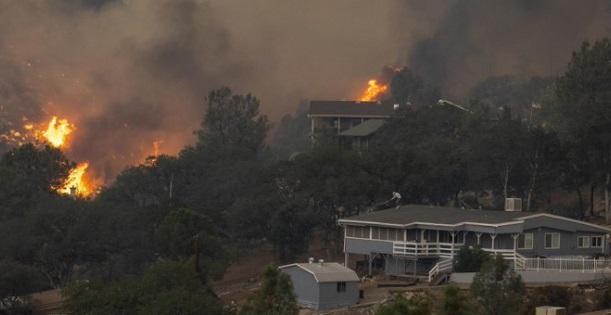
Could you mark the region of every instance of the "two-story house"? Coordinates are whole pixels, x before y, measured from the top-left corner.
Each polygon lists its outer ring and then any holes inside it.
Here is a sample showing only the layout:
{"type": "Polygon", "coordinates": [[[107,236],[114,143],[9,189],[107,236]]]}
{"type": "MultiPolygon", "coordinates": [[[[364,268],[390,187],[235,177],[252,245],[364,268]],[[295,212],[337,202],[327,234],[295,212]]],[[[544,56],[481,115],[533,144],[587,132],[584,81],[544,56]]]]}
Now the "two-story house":
{"type": "Polygon", "coordinates": [[[337,136],[342,147],[350,149],[367,149],[370,137],[384,124],[384,121],[392,116],[396,105],[392,103],[351,101],[318,101],[310,101],[308,115],[311,120],[311,131],[312,139],[325,132],[330,132],[335,136],[337,136]]]}

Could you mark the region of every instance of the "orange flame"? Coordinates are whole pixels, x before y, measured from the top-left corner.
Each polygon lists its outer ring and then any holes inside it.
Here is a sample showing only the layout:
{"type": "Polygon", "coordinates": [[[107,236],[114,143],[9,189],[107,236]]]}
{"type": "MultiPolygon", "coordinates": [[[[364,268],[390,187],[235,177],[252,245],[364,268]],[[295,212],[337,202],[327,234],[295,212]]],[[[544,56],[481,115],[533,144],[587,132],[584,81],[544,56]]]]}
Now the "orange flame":
{"type": "Polygon", "coordinates": [[[72,169],[68,177],[63,184],[59,192],[65,194],[74,194],[78,196],[89,196],[92,192],[92,190],[87,183],[84,177],[87,167],[88,169],[89,164],[88,162],[79,163],[74,169],[72,169]],[[74,189],[74,192],[70,191],[74,189]]]}
{"type": "Polygon", "coordinates": [[[164,142],[160,140],[158,140],[153,142],[154,153],[154,157],[157,157],[159,154],[159,149],[160,145],[164,142]]]}
{"type": "Polygon", "coordinates": [[[389,86],[385,85],[377,84],[377,80],[369,80],[368,83],[368,87],[361,98],[360,97],[360,101],[376,101],[378,96],[383,93],[387,92],[389,86]]]}
{"type": "Polygon", "coordinates": [[[52,120],[50,121],[46,130],[41,133],[54,147],[59,147],[65,144],[66,136],[76,129],[73,124],[70,124],[66,119],[62,119],[58,120],[57,116],[53,116],[52,120]]]}

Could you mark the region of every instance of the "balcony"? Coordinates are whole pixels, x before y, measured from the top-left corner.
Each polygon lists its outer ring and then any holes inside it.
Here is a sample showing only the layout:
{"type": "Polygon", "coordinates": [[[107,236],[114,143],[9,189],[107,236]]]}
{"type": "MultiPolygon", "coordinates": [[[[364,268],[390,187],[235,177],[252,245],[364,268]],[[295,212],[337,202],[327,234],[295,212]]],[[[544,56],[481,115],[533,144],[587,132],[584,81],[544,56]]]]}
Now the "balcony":
{"type": "Polygon", "coordinates": [[[439,258],[452,258],[453,256],[464,244],[442,243],[414,242],[393,242],[393,256],[400,256],[414,258],[441,257],[439,258]]]}

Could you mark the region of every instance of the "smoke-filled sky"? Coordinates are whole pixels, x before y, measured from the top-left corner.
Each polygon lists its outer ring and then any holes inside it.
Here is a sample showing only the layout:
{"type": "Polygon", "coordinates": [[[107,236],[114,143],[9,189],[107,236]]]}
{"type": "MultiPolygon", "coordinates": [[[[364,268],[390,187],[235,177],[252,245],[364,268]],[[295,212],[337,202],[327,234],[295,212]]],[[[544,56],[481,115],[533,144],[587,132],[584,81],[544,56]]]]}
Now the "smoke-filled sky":
{"type": "Polygon", "coordinates": [[[360,96],[369,79],[378,76],[386,65],[411,67],[430,84],[442,87],[444,96],[461,97],[475,83],[489,76],[506,74],[535,75],[559,74],[564,70],[571,54],[584,39],[595,40],[609,34],[609,0],[576,1],[572,0],[379,0],[320,0],[298,1],[268,0],[0,0],[0,123],[19,127],[23,116],[34,122],[47,121],[52,114],[67,118],[77,126],[68,155],[76,161],[90,160],[97,175],[108,181],[127,165],[140,162],[153,152],[153,141],[162,140],[161,153],[174,154],[195,140],[192,131],[198,128],[205,109],[204,98],[211,89],[228,86],[238,93],[251,92],[261,100],[261,111],[275,121],[284,115],[294,112],[300,99],[353,99],[360,96]]]}

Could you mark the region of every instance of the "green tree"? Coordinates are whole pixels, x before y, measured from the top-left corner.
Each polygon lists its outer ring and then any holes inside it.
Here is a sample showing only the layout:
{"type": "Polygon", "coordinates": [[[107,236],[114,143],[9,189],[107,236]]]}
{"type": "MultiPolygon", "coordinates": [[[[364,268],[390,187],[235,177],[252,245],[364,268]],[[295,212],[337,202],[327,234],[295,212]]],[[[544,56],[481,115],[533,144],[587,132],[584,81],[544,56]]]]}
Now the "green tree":
{"type": "Polygon", "coordinates": [[[196,213],[188,209],[179,209],[169,213],[161,223],[156,231],[155,238],[157,246],[163,256],[174,260],[187,258],[197,255],[196,260],[198,270],[203,279],[216,278],[222,275],[227,265],[228,259],[228,252],[224,246],[211,220],[204,216],[196,213]]]}
{"type": "Polygon", "coordinates": [[[248,300],[239,313],[241,315],[296,315],[299,311],[296,298],[293,292],[293,286],[290,277],[286,274],[282,273],[279,269],[274,266],[267,266],[264,271],[264,280],[260,287],[248,300]]]}
{"type": "Polygon", "coordinates": [[[251,94],[243,95],[237,94],[233,94],[229,88],[225,87],[211,91],[206,100],[208,106],[200,129],[196,132],[198,136],[199,140],[198,144],[207,147],[221,147],[232,146],[244,148],[254,153],[259,152],[265,147],[265,138],[270,128],[267,117],[259,114],[259,100],[251,94]]]}
{"type": "Polygon", "coordinates": [[[18,171],[18,176],[24,176],[29,184],[31,189],[35,191],[53,192],[60,188],[70,171],[76,164],[68,160],[59,149],[47,145],[40,149],[36,148],[33,144],[29,143],[6,152],[0,160],[0,164],[18,171]]]}
{"type": "Polygon", "coordinates": [[[303,205],[303,203],[295,201],[287,201],[272,217],[270,224],[270,241],[273,243],[279,258],[281,262],[293,262],[297,255],[306,251],[311,237],[315,222],[311,213],[303,205]]]}
{"type": "Polygon", "coordinates": [[[423,79],[412,71],[411,69],[405,67],[395,74],[390,84],[392,99],[402,105],[406,105],[409,102],[413,104],[420,104],[425,94],[425,85],[423,79]]]}
{"type": "Polygon", "coordinates": [[[307,117],[309,100],[301,100],[294,115],[287,114],[281,118],[280,122],[273,133],[274,137],[270,140],[271,144],[271,149],[273,153],[273,157],[285,160],[296,154],[307,152],[311,146],[311,120],[307,117]]]}
{"type": "Polygon", "coordinates": [[[97,315],[107,314],[166,315],[174,314],[203,315],[210,314],[231,315],[231,311],[225,309],[217,298],[213,296],[210,290],[200,279],[195,272],[192,263],[171,261],[163,261],[150,268],[141,278],[129,277],[106,286],[98,282],[92,281],[78,281],[71,284],[62,291],[65,299],[63,307],[65,312],[75,314],[97,315]]]}
{"type": "Polygon", "coordinates": [[[407,299],[401,296],[398,297],[391,302],[387,304],[382,305],[375,311],[375,315],[427,315],[431,314],[431,307],[433,302],[432,297],[428,295],[413,297],[411,299],[407,299]]]}
{"type": "Polygon", "coordinates": [[[458,252],[454,261],[454,270],[457,272],[479,272],[484,264],[491,260],[490,254],[485,251],[478,246],[472,248],[469,246],[462,246],[458,252]]]}
{"type": "Polygon", "coordinates": [[[611,44],[608,38],[597,41],[592,45],[585,40],[580,49],[573,54],[567,70],[557,81],[556,88],[558,118],[556,122],[562,140],[570,144],[579,144],[582,150],[588,153],[588,160],[591,185],[603,187],[605,194],[606,221],[611,224],[611,217],[609,192],[611,188],[611,117],[611,92],[611,65],[609,61],[611,57],[611,44]]]}
{"type": "Polygon", "coordinates": [[[66,196],[56,196],[39,200],[40,203],[21,218],[17,218],[5,223],[3,230],[6,234],[0,240],[0,252],[24,264],[36,266],[40,272],[46,276],[49,284],[54,287],[60,287],[69,281],[74,273],[74,267],[103,259],[104,253],[98,238],[102,234],[98,223],[87,219],[89,215],[89,204],[83,200],[70,198],[66,196]]]}
{"type": "Polygon", "coordinates": [[[527,163],[526,156],[522,153],[527,150],[527,143],[528,131],[527,126],[516,120],[503,120],[485,125],[469,142],[467,151],[468,155],[466,164],[469,168],[469,188],[475,190],[492,189],[501,196],[500,200],[504,202],[505,198],[515,196],[520,198],[528,185],[529,177],[525,167],[527,163]]]}
{"type": "Polygon", "coordinates": [[[0,308],[9,311],[9,314],[29,314],[29,301],[26,295],[48,288],[48,285],[43,277],[35,267],[24,265],[10,259],[0,260],[0,308]]]}
{"type": "Polygon", "coordinates": [[[527,162],[529,179],[526,194],[526,211],[532,211],[534,202],[539,199],[538,197],[553,190],[557,187],[556,184],[560,177],[560,166],[564,160],[564,153],[557,135],[554,131],[540,126],[533,126],[528,130],[526,150],[522,152],[525,156],[527,162]]]}
{"type": "Polygon", "coordinates": [[[466,315],[470,314],[470,311],[467,297],[463,294],[457,286],[451,285],[444,289],[443,306],[444,314],[449,315],[466,315]]]}
{"type": "Polygon", "coordinates": [[[7,219],[22,216],[42,199],[57,195],[56,191],[62,186],[70,171],[76,164],[68,160],[59,149],[48,146],[39,148],[30,143],[13,149],[5,153],[0,159],[0,217],[7,219]]]}
{"type": "Polygon", "coordinates": [[[470,300],[476,314],[501,315],[508,315],[517,314],[520,309],[524,292],[524,285],[520,275],[517,274],[505,261],[501,255],[497,255],[496,257],[483,265],[481,270],[476,274],[470,287],[470,300]]]}

